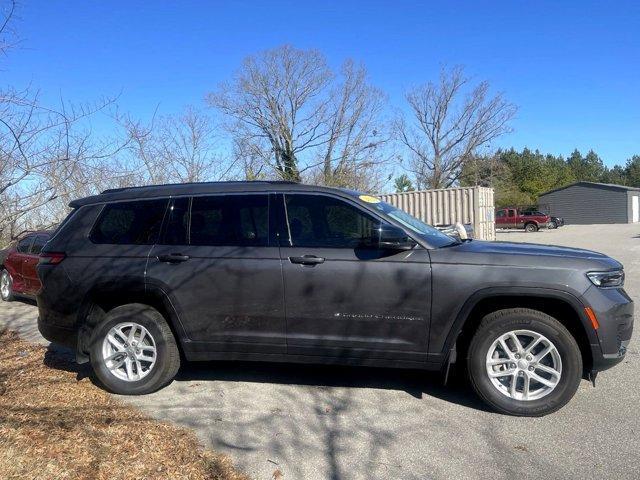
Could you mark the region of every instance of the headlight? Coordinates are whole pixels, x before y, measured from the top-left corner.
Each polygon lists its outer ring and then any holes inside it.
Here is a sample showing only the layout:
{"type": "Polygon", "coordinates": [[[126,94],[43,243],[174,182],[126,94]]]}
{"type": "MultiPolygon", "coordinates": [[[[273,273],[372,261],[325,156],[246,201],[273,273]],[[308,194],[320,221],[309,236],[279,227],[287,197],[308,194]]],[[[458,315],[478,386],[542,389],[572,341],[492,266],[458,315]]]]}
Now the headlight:
{"type": "Polygon", "coordinates": [[[598,272],[591,272],[587,273],[587,276],[592,283],[597,286],[603,288],[613,288],[622,287],[624,284],[624,279],[625,275],[623,270],[614,270],[616,271],[598,272]]]}

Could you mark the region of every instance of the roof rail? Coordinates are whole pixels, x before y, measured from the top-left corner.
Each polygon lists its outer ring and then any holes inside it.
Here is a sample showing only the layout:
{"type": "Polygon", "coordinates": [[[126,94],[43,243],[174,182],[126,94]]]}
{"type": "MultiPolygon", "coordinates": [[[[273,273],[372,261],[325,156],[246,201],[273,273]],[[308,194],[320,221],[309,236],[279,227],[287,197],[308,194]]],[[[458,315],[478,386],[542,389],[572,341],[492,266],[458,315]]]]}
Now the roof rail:
{"type": "Polygon", "coordinates": [[[250,181],[228,181],[206,182],[196,182],[174,183],[159,184],[135,186],[131,187],[124,187],[108,189],[101,192],[101,194],[105,194],[114,193],[145,188],[164,187],[188,185],[211,185],[233,183],[241,184],[242,183],[248,183],[283,184],[297,184],[300,182],[281,180],[254,180],[250,181]]]}

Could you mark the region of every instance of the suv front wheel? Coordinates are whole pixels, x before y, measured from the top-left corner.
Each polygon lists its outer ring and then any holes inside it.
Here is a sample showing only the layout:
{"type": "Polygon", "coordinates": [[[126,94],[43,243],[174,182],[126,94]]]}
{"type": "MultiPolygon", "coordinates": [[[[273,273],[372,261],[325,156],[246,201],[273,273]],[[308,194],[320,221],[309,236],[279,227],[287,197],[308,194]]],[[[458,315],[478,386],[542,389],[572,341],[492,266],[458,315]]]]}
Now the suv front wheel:
{"type": "Polygon", "coordinates": [[[163,316],[152,307],[142,304],[128,304],[111,309],[105,316],[104,320],[95,327],[90,346],[90,358],[93,369],[100,382],[110,391],[117,394],[134,395],[150,393],[163,387],[175,377],[180,365],[180,356],[176,342],[169,326],[163,316]]]}
{"type": "Polygon", "coordinates": [[[471,382],[478,395],[493,408],[502,413],[520,416],[542,416],[560,409],[573,397],[580,383],[583,368],[581,353],[575,339],[563,325],[552,317],[539,311],[523,308],[516,308],[496,311],[484,317],[470,344],[467,366],[471,382]]]}

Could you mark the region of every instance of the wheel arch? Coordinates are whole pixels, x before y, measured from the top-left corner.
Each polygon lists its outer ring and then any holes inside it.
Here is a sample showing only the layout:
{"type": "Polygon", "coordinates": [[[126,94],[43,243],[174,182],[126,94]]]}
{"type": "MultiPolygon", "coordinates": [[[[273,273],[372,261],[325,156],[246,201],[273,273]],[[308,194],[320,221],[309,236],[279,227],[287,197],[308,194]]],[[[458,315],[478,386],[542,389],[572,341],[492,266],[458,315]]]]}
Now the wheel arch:
{"type": "Polygon", "coordinates": [[[147,288],[138,281],[128,282],[118,282],[117,286],[110,282],[106,284],[98,284],[86,293],[78,314],[78,355],[80,359],[88,353],[88,347],[94,327],[103,319],[107,312],[119,306],[135,303],[147,305],[159,311],[167,322],[175,338],[182,356],[182,342],[187,338],[175,308],[168,295],[158,287],[147,288]]]}
{"type": "Polygon", "coordinates": [[[458,314],[445,343],[444,355],[450,355],[453,350],[459,355],[465,356],[471,339],[483,317],[494,311],[507,308],[529,308],[543,312],[555,318],[565,326],[576,340],[581,352],[584,366],[586,373],[590,370],[593,363],[593,357],[591,345],[598,343],[597,335],[586,316],[582,302],[573,294],[560,290],[537,288],[489,288],[475,293],[465,303],[458,314]]]}

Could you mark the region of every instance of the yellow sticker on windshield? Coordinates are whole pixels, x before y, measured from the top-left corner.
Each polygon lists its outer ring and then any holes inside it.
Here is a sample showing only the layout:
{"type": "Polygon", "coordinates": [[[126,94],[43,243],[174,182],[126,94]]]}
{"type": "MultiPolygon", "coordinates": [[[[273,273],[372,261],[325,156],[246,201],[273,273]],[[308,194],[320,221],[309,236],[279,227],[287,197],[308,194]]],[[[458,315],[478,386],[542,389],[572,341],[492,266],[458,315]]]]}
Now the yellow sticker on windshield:
{"type": "Polygon", "coordinates": [[[375,204],[376,203],[380,203],[380,199],[377,198],[373,196],[365,195],[360,195],[359,198],[361,200],[368,203],[371,203],[375,204]]]}

